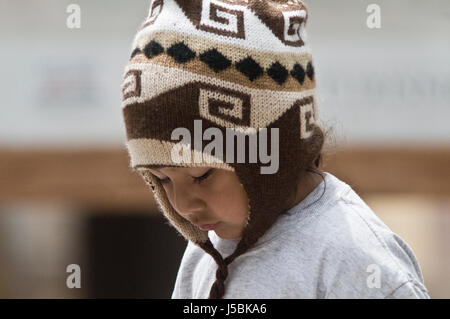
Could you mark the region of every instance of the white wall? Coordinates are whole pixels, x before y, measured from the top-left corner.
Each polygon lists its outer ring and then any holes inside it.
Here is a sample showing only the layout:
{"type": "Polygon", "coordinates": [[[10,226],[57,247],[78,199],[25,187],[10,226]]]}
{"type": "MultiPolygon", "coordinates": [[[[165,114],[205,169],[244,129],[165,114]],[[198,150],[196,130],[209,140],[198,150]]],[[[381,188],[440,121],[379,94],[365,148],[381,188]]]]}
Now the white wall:
{"type": "MultiPolygon", "coordinates": [[[[411,1],[311,0],[306,2],[310,11],[308,34],[311,42],[316,70],[321,123],[326,129],[331,127],[338,142],[351,144],[422,143],[428,145],[450,143],[450,102],[450,42],[448,34],[450,27],[450,1],[436,0],[429,4],[423,1],[411,1]],[[366,25],[366,6],[375,2],[381,6],[381,29],[369,29],[366,25]]],[[[1,71],[0,87],[2,99],[0,110],[0,146],[18,145],[26,147],[47,144],[62,146],[87,145],[96,147],[122,144],[125,140],[120,103],[120,87],[123,69],[128,58],[132,38],[146,14],[150,1],[116,1],[96,0],[64,1],[56,0],[26,1],[0,0],[1,71]],[[66,8],[72,2],[81,6],[81,29],[67,29],[66,24],[66,8]]]]}

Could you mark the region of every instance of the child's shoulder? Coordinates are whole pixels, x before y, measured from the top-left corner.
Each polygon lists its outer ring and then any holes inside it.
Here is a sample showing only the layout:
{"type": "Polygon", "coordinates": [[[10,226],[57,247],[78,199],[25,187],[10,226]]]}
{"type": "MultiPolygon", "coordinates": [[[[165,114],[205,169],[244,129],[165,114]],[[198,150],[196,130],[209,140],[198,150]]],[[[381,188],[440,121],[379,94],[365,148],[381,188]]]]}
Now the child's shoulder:
{"type": "Polygon", "coordinates": [[[359,286],[366,291],[370,280],[378,276],[382,285],[378,291],[380,295],[387,296],[406,283],[411,282],[421,290],[426,288],[422,285],[423,279],[420,268],[412,250],[407,243],[384,224],[371,209],[350,186],[328,172],[326,180],[329,193],[323,202],[318,201],[318,206],[311,206],[311,211],[303,213],[311,213],[310,217],[297,224],[293,233],[297,237],[295,241],[303,243],[308,242],[309,252],[312,258],[317,257],[321,262],[321,275],[338,286],[340,282],[353,282],[356,294],[359,286]],[[374,277],[370,277],[372,273],[374,277]]]}
{"type": "Polygon", "coordinates": [[[382,247],[386,247],[385,242],[391,239],[394,234],[391,230],[375,213],[353,189],[353,188],[330,173],[326,173],[326,182],[324,196],[323,200],[319,200],[304,211],[300,211],[304,208],[299,206],[299,222],[296,226],[302,232],[306,231],[311,236],[315,236],[323,242],[344,248],[349,247],[358,247],[369,244],[382,247]],[[300,217],[301,214],[310,216],[300,217]]]}

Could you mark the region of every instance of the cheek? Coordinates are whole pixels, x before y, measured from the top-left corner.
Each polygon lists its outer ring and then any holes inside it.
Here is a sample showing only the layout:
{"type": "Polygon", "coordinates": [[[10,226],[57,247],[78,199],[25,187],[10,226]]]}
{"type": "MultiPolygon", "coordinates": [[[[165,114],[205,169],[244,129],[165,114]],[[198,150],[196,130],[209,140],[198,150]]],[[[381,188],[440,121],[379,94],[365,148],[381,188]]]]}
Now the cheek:
{"type": "Polygon", "coordinates": [[[234,182],[227,181],[221,185],[217,188],[212,188],[216,191],[210,196],[211,200],[211,208],[215,211],[216,215],[226,220],[238,222],[246,219],[248,212],[248,201],[247,196],[245,191],[239,182],[232,181],[234,182]]]}

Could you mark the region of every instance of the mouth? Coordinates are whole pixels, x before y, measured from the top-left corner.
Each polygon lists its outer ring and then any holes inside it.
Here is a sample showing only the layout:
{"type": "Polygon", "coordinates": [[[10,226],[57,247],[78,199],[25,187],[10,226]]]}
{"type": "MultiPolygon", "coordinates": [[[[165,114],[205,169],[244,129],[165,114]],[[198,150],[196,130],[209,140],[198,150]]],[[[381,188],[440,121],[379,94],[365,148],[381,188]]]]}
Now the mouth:
{"type": "Polygon", "coordinates": [[[214,224],[194,224],[201,229],[206,231],[213,230],[217,228],[220,222],[218,222],[214,224]]]}

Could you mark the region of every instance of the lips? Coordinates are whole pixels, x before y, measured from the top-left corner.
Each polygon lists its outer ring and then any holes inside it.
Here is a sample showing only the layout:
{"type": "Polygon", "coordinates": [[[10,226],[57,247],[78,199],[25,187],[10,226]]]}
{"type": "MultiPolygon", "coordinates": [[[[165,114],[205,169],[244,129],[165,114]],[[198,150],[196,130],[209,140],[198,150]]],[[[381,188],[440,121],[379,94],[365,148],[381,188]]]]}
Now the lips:
{"type": "Polygon", "coordinates": [[[194,224],[203,230],[213,230],[218,226],[219,222],[218,223],[212,224],[194,224]]]}

